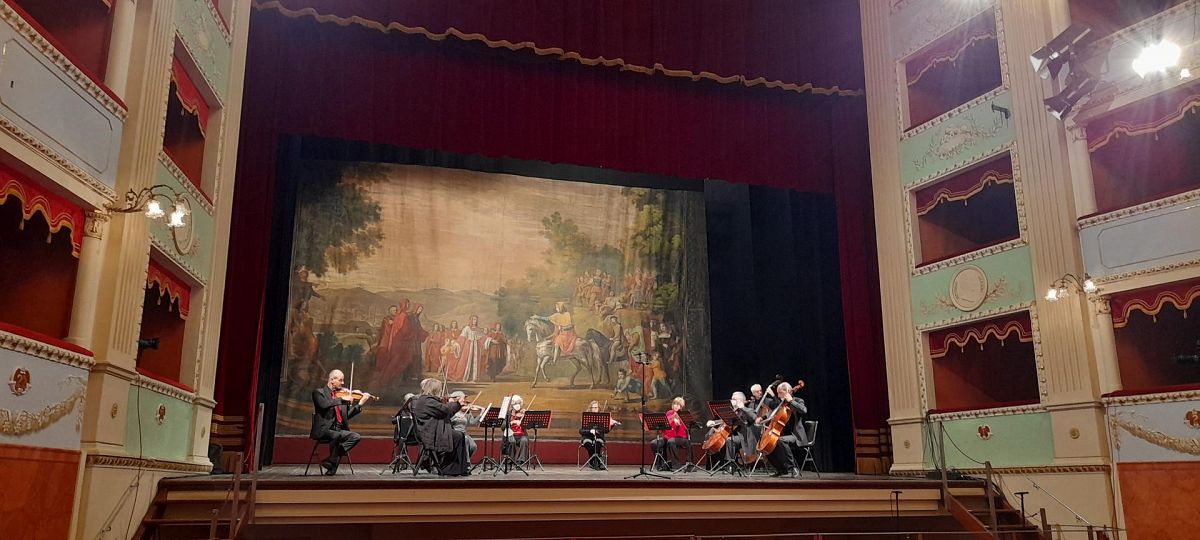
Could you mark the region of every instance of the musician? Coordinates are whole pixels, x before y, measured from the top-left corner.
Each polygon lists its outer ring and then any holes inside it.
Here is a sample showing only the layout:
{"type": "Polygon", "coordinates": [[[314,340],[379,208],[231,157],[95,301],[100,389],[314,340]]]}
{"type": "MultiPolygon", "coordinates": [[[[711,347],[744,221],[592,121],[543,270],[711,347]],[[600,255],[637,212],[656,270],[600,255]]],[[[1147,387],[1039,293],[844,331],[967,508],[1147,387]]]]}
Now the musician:
{"type": "Polygon", "coordinates": [[[420,395],[413,398],[411,408],[419,439],[424,446],[442,456],[439,474],[447,476],[465,476],[469,474],[470,456],[467,451],[466,434],[453,429],[451,419],[462,407],[461,403],[453,399],[445,404],[439,396],[442,390],[442,382],[434,378],[427,378],[420,383],[420,395]]]}
{"type": "Polygon", "coordinates": [[[325,474],[331,476],[335,474],[342,458],[360,441],[360,434],[349,430],[349,420],[361,412],[361,402],[365,402],[372,395],[365,393],[359,403],[337,397],[337,391],[343,389],[344,375],[342,371],[335,369],[329,373],[326,385],[313,391],[312,396],[316,417],[309,436],[315,440],[329,440],[330,453],[328,458],[319,463],[325,474]]]}
{"type": "MultiPolygon", "coordinates": [[[[604,470],[605,468],[599,459],[592,459],[595,455],[605,444],[605,436],[606,432],[598,430],[594,428],[581,428],[579,431],[581,438],[581,443],[587,450],[589,456],[588,463],[591,468],[597,470],[604,470]]],[[[587,412],[597,413],[601,412],[601,407],[598,401],[593,400],[589,405],[587,412]]],[[[614,426],[620,425],[620,422],[610,417],[609,424],[610,429],[614,426]]]]}
{"type": "Polygon", "coordinates": [[[685,401],[683,397],[674,397],[670,409],[666,411],[666,418],[671,428],[661,433],[652,443],[652,447],[656,455],[660,457],[666,465],[660,465],[658,470],[671,470],[676,468],[675,456],[679,448],[688,449],[690,444],[687,429],[677,413],[685,407],[685,401]]]}
{"type": "Polygon", "coordinates": [[[528,459],[529,441],[522,424],[525,412],[523,408],[523,398],[519,395],[514,394],[510,399],[509,426],[505,431],[506,452],[519,464],[528,459]]]}
{"type": "Polygon", "coordinates": [[[454,391],[449,396],[449,400],[456,402],[463,408],[452,416],[451,423],[454,430],[464,434],[465,442],[469,456],[473,456],[478,447],[477,442],[466,431],[467,426],[478,426],[483,415],[481,406],[466,403],[466,394],[461,391],[454,391]]]}
{"type": "MultiPolygon", "coordinates": [[[[744,392],[737,391],[732,393],[730,401],[738,420],[734,433],[727,438],[723,451],[723,459],[729,461],[737,460],[738,452],[744,449],[749,453],[753,453],[757,445],[757,438],[752,428],[755,422],[755,410],[749,407],[744,392]]],[[[715,431],[723,428],[725,422],[719,418],[708,421],[707,426],[711,428],[709,432],[710,437],[715,431]]]]}
{"type": "Polygon", "coordinates": [[[800,415],[808,413],[804,400],[793,395],[793,388],[787,381],[778,385],[775,391],[783,406],[789,407],[791,411],[788,422],[773,452],[767,456],[768,461],[775,467],[776,471],[773,476],[778,477],[788,475],[794,478],[799,477],[799,471],[794,456],[794,446],[807,443],[808,438],[800,415]]]}

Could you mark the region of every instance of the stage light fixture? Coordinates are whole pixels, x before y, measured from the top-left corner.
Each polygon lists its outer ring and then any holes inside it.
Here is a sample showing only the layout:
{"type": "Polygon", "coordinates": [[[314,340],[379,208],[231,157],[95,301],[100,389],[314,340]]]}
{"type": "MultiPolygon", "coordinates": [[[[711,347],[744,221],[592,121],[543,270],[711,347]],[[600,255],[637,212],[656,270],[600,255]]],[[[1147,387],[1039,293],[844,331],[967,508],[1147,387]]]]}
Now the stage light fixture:
{"type": "Polygon", "coordinates": [[[1086,74],[1080,75],[1073,74],[1068,79],[1067,86],[1058,94],[1044,100],[1045,105],[1049,112],[1059,120],[1064,119],[1081,100],[1097,86],[1097,81],[1086,74]]]}
{"type": "Polygon", "coordinates": [[[1162,73],[1177,65],[1182,53],[1180,46],[1168,40],[1145,46],[1137,58],[1132,61],[1132,68],[1139,76],[1143,78],[1152,73],[1162,73]]]}
{"type": "Polygon", "coordinates": [[[1182,68],[1180,71],[1180,79],[1187,79],[1191,77],[1190,69],[1186,68],[1182,68]]]}
{"type": "Polygon", "coordinates": [[[1046,300],[1053,302],[1066,297],[1077,291],[1082,292],[1092,301],[1100,289],[1092,278],[1085,273],[1082,279],[1072,274],[1068,273],[1051,284],[1045,295],[1046,300]]]}
{"type": "Polygon", "coordinates": [[[1057,78],[1063,67],[1071,61],[1091,40],[1092,29],[1083,24],[1073,24],[1043,47],[1034,52],[1029,58],[1035,72],[1042,78],[1057,78]]]}

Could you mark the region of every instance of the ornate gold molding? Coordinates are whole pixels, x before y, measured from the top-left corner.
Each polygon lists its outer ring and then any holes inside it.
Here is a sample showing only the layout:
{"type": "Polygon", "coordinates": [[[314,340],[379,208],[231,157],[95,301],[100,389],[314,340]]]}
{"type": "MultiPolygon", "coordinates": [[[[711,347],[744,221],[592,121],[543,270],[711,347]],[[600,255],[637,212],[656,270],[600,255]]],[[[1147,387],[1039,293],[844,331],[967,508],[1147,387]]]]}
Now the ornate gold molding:
{"type": "Polygon", "coordinates": [[[132,382],[133,385],[142,388],[170,397],[178,399],[190,404],[194,402],[195,398],[195,394],[176,387],[139,374],[132,382]]]}
{"type": "MultiPolygon", "coordinates": [[[[994,474],[1067,474],[1092,473],[1108,473],[1112,468],[1108,465],[1091,465],[1059,466],[1052,465],[1048,466],[1014,467],[994,467],[992,470],[994,474]]],[[[890,475],[905,477],[923,477],[929,472],[936,472],[933,470],[917,469],[919,470],[905,470],[893,471],[890,475]]],[[[965,474],[976,475],[986,474],[986,468],[956,468],[955,471],[965,474]]]]}
{"type": "Polygon", "coordinates": [[[959,411],[946,413],[932,414],[929,418],[933,421],[947,421],[967,419],[975,419],[993,417],[1047,412],[1043,405],[1038,404],[1025,405],[966,411],[959,411]]]}
{"type": "Polygon", "coordinates": [[[919,325],[915,328],[918,332],[925,332],[954,326],[966,322],[1014,313],[1029,309],[1033,306],[1033,302],[1027,302],[1018,304],[994,308],[988,310],[965,313],[959,316],[930,323],[919,325]]]}
{"type": "MultiPolygon", "coordinates": [[[[208,5],[210,12],[226,43],[232,44],[233,40],[231,29],[232,24],[231,21],[226,21],[224,17],[220,14],[215,1],[205,0],[196,0],[198,1],[202,1],[208,5]]],[[[230,17],[232,20],[232,12],[230,17]]]]}
{"type": "Polygon", "coordinates": [[[214,205],[179,168],[167,155],[164,150],[160,149],[157,155],[158,162],[164,166],[176,180],[201,206],[210,216],[214,214],[214,205]]]}
{"type": "MultiPolygon", "coordinates": [[[[910,127],[906,132],[901,125],[901,134],[900,141],[902,142],[948,121],[956,117],[967,110],[997,97],[1009,91],[1008,85],[1002,85],[982,95],[952,109],[940,115],[917,126],[910,127]]],[[[922,179],[926,179],[940,175],[943,171],[938,171],[922,179]]],[[[956,166],[946,170],[951,170],[959,167],[956,166]]]]}
{"type": "Polygon", "coordinates": [[[1117,274],[1095,277],[1094,280],[1097,284],[1106,284],[1144,275],[1150,275],[1200,265],[1200,258],[1189,260],[1155,267],[1117,274]]]}
{"type": "Polygon", "coordinates": [[[53,362],[87,370],[91,369],[95,364],[94,358],[88,356],[29,338],[0,330],[0,348],[7,349],[53,362]]]}
{"type": "Polygon", "coordinates": [[[1120,406],[1153,403],[1167,403],[1194,400],[1200,399],[1200,389],[1192,390],[1136,395],[1106,397],[1102,397],[1100,401],[1106,406],[1120,406]]]}
{"type": "Polygon", "coordinates": [[[137,469],[147,469],[163,471],[191,473],[207,473],[211,471],[211,465],[202,465],[190,463],[121,456],[93,455],[87,456],[86,467],[107,467],[137,469]]]}
{"type": "MultiPolygon", "coordinates": [[[[181,269],[185,271],[191,278],[203,286],[207,286],[208,280],[201,277],[199,271],[191,263],[180,256],[176,256],[176,246],[166,244],[155,235],[151,234],[149,235],[151,243],[160,253],[169,258],[181,269]]],[[[198,239],[193,242],[193,249],[198,248],[198,239]]]]}
{"type": "Polygon", "coordinates": [[[86,385],[82,377],[70,377],[63,382],[74,382],[76,388],[71,394],[59,402],[48,405],[37,411],[0,409],[0,435],[11,437],[24,437],[41,431],[53,425],[74,411],[78,413],[74,430],[79,431],[82,424],[83,407],[82,403],[86,395],[86,385]]]}
{"type": "Polygon", "coordinates": [[[1148,202],[1077,220],[1077,230],[1082,230],[1086,228],[1130,217],[1179,204],[1200,200],[1200,189],[1197,189],[1169,197],[1148,202]]]}
{"type": "Polygon", "coordinates": [[[85,237],[97,239],[102,239],[108,223],[111,217],[107,212],[101,211],[89,210],[85,212],[85,225],[83,233],[85,237]]]}
{"type": "Polygon", "coordinates": [[[96,193],[110,202],[117,200],[115,190],[94,177],[32,135],[3,116],[0,116],[0,127],[31,149],[48,159],[96,193]]]}
{"type": "Polygon", "coordinates": [[[1194,437],[1176,437],[1136,423],[1123,417],[1129,415],[1117,414],[1109,416],[1109,422],[1113,429],[1113,445],[1118,451],[1121,447],[1121,439],[1118,428],[1122,429],[1137,438],[1159,447],[1168,449],[1180,453],[1196,456],[1200,456],[1200,438],[1194,437]]]}
{"type": "Polygon", "coordinates": [[[40,52],[47,57],[90,95],[98,101],[108,110],[123,122],[127,117],[128,111],[115,100],[99,85],[75,65],[60,51],[39,33],[13,9],[6,3],[0,3],[0,17],[6,22],[40,52]]]}

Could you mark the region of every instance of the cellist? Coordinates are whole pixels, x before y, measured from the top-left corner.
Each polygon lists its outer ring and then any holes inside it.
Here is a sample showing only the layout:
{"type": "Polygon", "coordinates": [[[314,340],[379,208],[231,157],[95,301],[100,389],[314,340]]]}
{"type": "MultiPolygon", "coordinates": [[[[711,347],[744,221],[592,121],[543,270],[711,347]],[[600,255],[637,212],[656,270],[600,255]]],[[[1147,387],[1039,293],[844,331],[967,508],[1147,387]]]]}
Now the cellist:
{"type": "MultiPolygon", "coordinates": [[[[723,460],[729,461],[736,460],[740,450],[747,447],[752,452],[757,444],[757,438],[751,428],[754,424],[756,411],[748,406],[745,393],[738,391],[731,395],[730,402],[737,416],[738,422],[733,428],[733,433],[726,439],[725,444],[722,448],[723,460]]],[[[722,429],[725,423],[721,418],[715,418],[707,423],[708,427],[712,428],[709,433],[709,437],[717,430],[722,429]]]]}
{"type": "MultiPolygon", "coordinates": [[[[801,417],[807,410],[804,400],[793,395],[794,389],[790,383],[783,382],[776,387],[775,391],[781,402],[778,408],[787,407],[790,411],[790,416],[774,449],[767,457],[769,461],[777,471],[771,476],[778,477],[789,475],[794,478],[799,477],[799,470],[795,461],[793,453],[794,445],[804,444],[808,440],[801,417]]],[[[764,423],[769,423],[769,416],[764,423]]],[[[801,382],[797,387],[803,387],[801,382]]]]}

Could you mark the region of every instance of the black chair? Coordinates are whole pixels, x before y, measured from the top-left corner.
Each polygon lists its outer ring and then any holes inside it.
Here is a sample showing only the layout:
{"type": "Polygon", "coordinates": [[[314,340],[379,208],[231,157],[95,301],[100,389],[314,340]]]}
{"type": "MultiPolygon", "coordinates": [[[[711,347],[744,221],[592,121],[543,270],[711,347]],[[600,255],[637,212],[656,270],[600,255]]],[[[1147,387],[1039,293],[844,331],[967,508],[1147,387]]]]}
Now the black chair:
{"type": "Polygon", "coordinates": [[[806,433],[808,436],[808,443],[797,445],[797,448],[804,451],[805,456],[799,468],[802,473],[806,465],[811,463],[813,472],[817,474],[818,479],[821,477],[815,461],[812,456],[812,451],[815,445],[818,426],[818,421],[804,421],[806,433]]]}
{"type": "Polygon", "coordinates": [[[443,455],[440,453],[428,448],[422,443],[418,443],[419,449],[419,455],[417,463],[412,468],[414,476],[417,476],[422,468],[430,468],[437,476],[442,476],[441,472],[443,455]]]}
{"type": "Polygon", "coordinates": [[[393,437],[394,443],[393,459],[380,473],[381,475],[391,468],[393,474],[414,466],[408,452],[409,446],[419,446],[414,423],[410,416],[397,415],[392,418],[394,429],[393,437]]]}
{"type": "Polygon", "coordinates": [[[595,454],[589,453],[589,458],[585,461],[581,461],[582,457],[582,453],[586,450],[585,444],[582,439],[576,451],[577,465],[580,470],[589,465],[592,461],[596,461],[604,470],[608,470],[608,457],[606,444],[603,439],[595,439],[592,444],[597,445],[595,454]]]}
{"type": "MultiPolygon", "coordinates": [[[[332,439],[328,437],[322,437],[324,438],[314,439],[314,445],[311,452],[305,469],[304,476],[308,476],[309,470],[317,454],[318,448],[322,445],[327,445],[332,442],[332,439]]],[[[313,412],[312,417],[312,423],[313,429],[309,432],[315,431],[316,426],[319,418],[317,414],[313,412]]],[[[354,474],[353,464],[348,452],[345,457],[345,458],[350,468],[351,475],[354,474]]]]}

